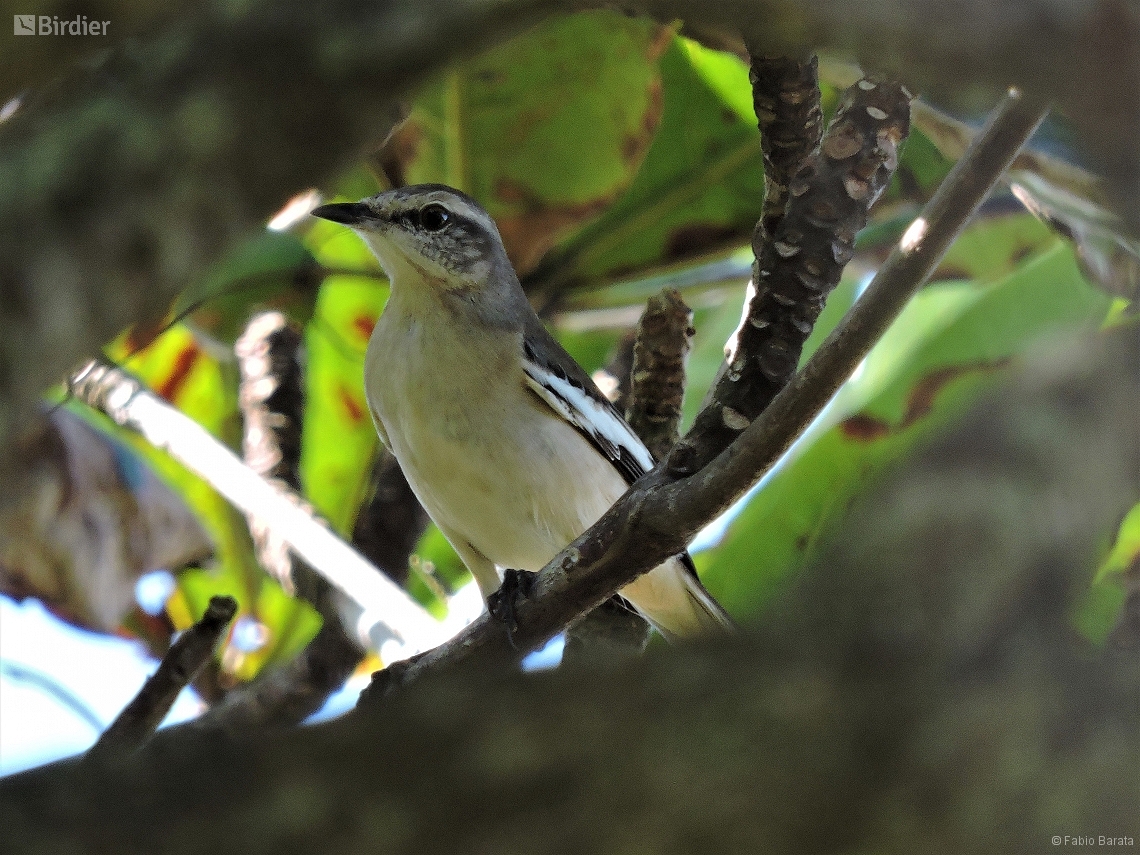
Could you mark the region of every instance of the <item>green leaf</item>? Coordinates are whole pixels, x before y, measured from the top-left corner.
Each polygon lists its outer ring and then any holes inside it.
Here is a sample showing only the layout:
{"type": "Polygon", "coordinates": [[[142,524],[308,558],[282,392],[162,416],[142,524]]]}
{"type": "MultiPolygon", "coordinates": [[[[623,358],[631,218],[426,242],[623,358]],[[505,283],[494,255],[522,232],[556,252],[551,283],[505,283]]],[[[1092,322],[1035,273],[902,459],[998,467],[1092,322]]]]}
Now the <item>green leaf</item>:
{"type": "Polygon", "coordinates": [[[354,276],[329,276],[321,287],[313,319],[306,332],[306,403],[303,426],[300,471],[306,497],[339,534],[349,537],[366,485],[378,439],[363,392],[363,355],[374,325],[387,298],[388,290],[383,280],[354,276]]]}
{"type": "Polygon", "coordinates": [[[595,216],[627,188],[644,157],[660,118],[661,99],[658,58],[672,31],[643,19],[600,10],[550,20],[523,35],[460,65],[419,94],[409,117],[387,145],[383,158],[388,171],[399,173],[406,183],[443,182],[478,199],[496,219],[512,261],[521,272],[531,268],[553,243],[595,216]]]}
{"type": "Polygon", "coordinates": [[[1103,643],[1117,622],[1126,599],[1125,573],[1134,572],[1140,565],[1140,504],[1136,504],[1128,513],[1121,524],[1115,543],[1098,570],[1090,588],[1080,597],[1073,610],[1072,620],[1077,629],[1087,638],[1097,644],[1103,643]]]}
{"type": "MultiPolygon", "coordinates": [[[[733,55],[706,48],[690,40],[678,37],[663,57],[664,109],[660,128],[644,164],[628,193],[596,222],[558,249],[536,278],[561,282],[581,280],[595,288],[597,279],[647,272],[683,260],[691,260],[733,244],[748,246],[763,200],[762,157],[746,64],[733,55]]],[[[952,166],[920,131],[913,131],[900,153],[900,170],[872,217],[886,227],[868,230],[861,245],[872,246],[895,241],[913,216],[909,209],[900,216],[898,202],[926,199],[952,166]]],[[[841,93],[823,84],[820,95],[825,113],[831,114],[841,93]]]]}
{"type": "MultiPolygon", "coordinates": [[[[720,546],[698,557],[705,582],[730,610],[743,617],[760,611],[776,590],[810,558],[822,534],[841,517],[849,502],[868,486],[872,474],[909,453],[918,443],[965,408],[985,386],[996,380],[1009,360],[1045,336],[1100,323],[1109,300],[1089,287],[1078,269],[1071,248],[1045,236],[1023,264],[991,286],[970,282],[929,287],[917,295],[837,398],[823,423],[810,430],[795,456],[777,468],[730,526],[720,546]]],[[[965,245],[995,241],[1006,249],[988,248],[996,258],[1007,258],[1024,233],[1014,225],[982,221],[964,234],[965,245]]]]}
{"type": "Polygon", "coordinates": [[[601,277],[698,256],[713,247],[748,239],[759,215],[763,196],[762,155],[752,107],[746,66],[734,56],[705,48],[690,40],[677,37],[660,60],[664,88],[664,108],[659,129],[643,165],[628,192],[596,222],[558,251],[550,266],[568,276],[601,277]]]}
{"type": "Polygon", "coordinates": [[[471,577],[463,563],[444,536],[433,524],[425,533],[414,552],[424,561],[430,561],[441,578],[454,589],[466,583],[471,577]]]}
{"type": "Polygon", "coordinates": [[[1096,578],[1096,582],[1117,581],[1116,577],[1140,563],[1140,503],[1131,509],[1122,522],[1115,544],[1099,569],[1096,578]]]}
{"type": "Polygon", "coordinates": [[[570,355],[589,373],[605,367],[619,342],[623,331],[619,329],[603,328],[559,333],[557,337],[570,355]]]}
{"type": "Polygon", "coordinates": [[[1011,274],[1031,259],[1055,247],[1052,231],[1037,219],[1023,214],[982,219],[964,232],[955,242],[931,276],[931,281],[972,280],[978,283],[993,283],[1011,274]]]}

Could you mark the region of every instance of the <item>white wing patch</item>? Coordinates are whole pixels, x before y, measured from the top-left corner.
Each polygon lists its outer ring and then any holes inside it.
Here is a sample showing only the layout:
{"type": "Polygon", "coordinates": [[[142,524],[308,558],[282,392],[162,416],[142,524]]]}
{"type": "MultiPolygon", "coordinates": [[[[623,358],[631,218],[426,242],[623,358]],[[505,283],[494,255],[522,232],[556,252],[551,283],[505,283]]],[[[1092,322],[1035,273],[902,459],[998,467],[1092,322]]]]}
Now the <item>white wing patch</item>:
{"type": "Polygon", "coordinates": [[[528,385],[532,391],[576,429],[618,469],[630,484],[655,465],[652,457],[641,441],[608,401],[600,401],[580,386],[560,374],[556,374],[527,358],[523,363],[528,385]]]}

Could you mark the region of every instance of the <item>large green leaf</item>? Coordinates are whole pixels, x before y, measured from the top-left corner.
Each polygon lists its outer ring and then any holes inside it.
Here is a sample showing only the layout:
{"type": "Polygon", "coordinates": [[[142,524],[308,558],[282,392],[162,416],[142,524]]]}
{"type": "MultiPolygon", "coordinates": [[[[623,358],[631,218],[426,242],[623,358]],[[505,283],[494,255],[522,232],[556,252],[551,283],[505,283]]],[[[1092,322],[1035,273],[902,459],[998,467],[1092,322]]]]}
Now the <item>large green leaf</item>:
{"type": "Polygon", "coordinates": [[[306,332],[306,402],[302,440],[301,475],[305,496],[340,535],[349,536],[363,495],[378,441],[363,393],[363,358],[374,325],[388,297],[388,286],[375,258],[356,234],[340,225],[322,220],[313,222],[304,242],[322,266],[332,270],[361,270],[364,275],[327,275],[319,290],[314,313],[306,332]]]}
{"type": "Polygon", "coordinates": [[[479,200],[496,219],[511,258],[520,270],[529,269],[558,238],[595,217],[627,188],[644,157],[660,118],[662,96],[657,59],[673,32],[644,19],[601,10],[554,19],[501,46],[461,64],[419,94],[408,119],[388,143],[383,157],[390,172],[398,173],[406,183],[439,182],[461,189],[479,200]]]}
{"type": "Polygon", "coordinates": [[[676,38],[660,60],[664,88],[664,108],[659,129],[643,165],[628,192],[597,221],[557,252],[550,265],[567,276],[598,277],[616,272],[637,270],[695,256],[727,241],[747,238],[759,214],[764,189],[760,142],[753,115],[746,66],[735,57],[702,47],[688,39],[676,38]]]}
{"type": "Polygon", "coordinates": [[[387,297],[387,287],[383,280],[351,276],[330,276],[321,287],[313,320],[306,334],[306,401],[301,462],[301,474],[306,496],[341,536],[349,536],[367,482],[378,439],[364,396],[362,378],[364,353],[373,327],[387,297]]]}
{"type": "Polygon", "coordinates": [[[988,247],[994,257],[1021,259],[1017,268],[989,286],[973,281],[927,287],[911,303],[833,403],[825,421],[812,430],[795,455],[769,478],[730,526],[720,546],[698,557],[708,587],[737,615],[757,614],[782,582],[797,571],[811,555],[822,533],[840,517],[850,501],[869,484],[869,476],[889,461],[898,460],[937,427],[961,412],[985,385],[995,379],[1009,359],[1046,335],[1098,323],[1107,311],[1108,300],[1085,283],[1070,248],[1041,231],[1028,253],[1024,242],[1032,227],[984,220],[963,235],[963,251],[994,242],[1006,248],[988,247]]]}
{"type": "Polygon", "coordinates": [[[1031,259],[1056,247],[1049,231],[1034,217],[1022,215],[986,218],[967,230],[956,240],[931,276],[931,281],[970,280],[983,284],[995,282],[1011,274],[1031,259]]]}

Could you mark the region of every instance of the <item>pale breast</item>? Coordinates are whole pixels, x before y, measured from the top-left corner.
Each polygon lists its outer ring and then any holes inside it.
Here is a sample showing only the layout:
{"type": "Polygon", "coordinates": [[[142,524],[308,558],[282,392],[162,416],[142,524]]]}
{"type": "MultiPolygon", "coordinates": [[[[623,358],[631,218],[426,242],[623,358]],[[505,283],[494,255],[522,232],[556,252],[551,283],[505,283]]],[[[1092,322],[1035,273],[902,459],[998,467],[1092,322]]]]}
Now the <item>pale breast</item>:
{"type": "Polygon", "coordinates": [[[366,389],[371,406],[413,490],[434,520],[453,537],[461,537],[498,566],[536,571],[600,516],[626,488],[621,475],[576,432],[528,390],[517,355],[506,348],[471,353],[468,341],[467,359],[445,363],[436,357],[441,347],[450,352],[455,343],[440,340],[439,334],[417,325],[400,330],[384,329],[383,316],[370,344],[366,368],[366,389]]]}

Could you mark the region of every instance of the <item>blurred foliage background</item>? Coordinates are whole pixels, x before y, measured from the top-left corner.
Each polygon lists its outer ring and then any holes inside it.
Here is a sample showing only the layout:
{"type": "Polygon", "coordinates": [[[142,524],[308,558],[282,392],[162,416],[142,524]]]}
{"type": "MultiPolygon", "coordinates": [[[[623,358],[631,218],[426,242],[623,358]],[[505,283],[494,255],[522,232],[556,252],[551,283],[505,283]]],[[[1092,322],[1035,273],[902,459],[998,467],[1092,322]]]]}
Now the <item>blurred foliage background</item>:
{"type": "MultiPolygon", "coordinates": [[[[685,417],[691,421],[723,359],[723,346],[739,320],[751,259],[749,241],[762,204],[763,171],[746,65],[738,56],[702,45],[672,27],[605,11],[557,18],[441,74],[406,104],[406,121],[332,186],[314,188],[323,200],[355,200],[401,183],[442,182],[473,195],[493,214],[530,297],[567,349],[591,372],[605,369],[651,293],[676,286],[695,312],[696,339],[690,361],[685,417]]],[[[742,623],[757,619],[883,471],[907,457],[1043,343],[1127,320],[1126,302],[1091,283],[1071,243],[1005,194],[988,202],[929,283],[795,448],[730,518],[701,537],[695,560],[709,589],[742,623]]],[[[304,404],[300,472],[304,496],[335,531],[348,538],[367,495],[377,443],[361,390],[362,359],[371,330],[388,297],[384,276],[361,242],[344,228],[301,215],[239,246],[172,308],[170,329],[127,329],[105,352],[237,451],[242,429],[233,344],[255,312],[275,308],[304,330],[304,404]]],[[[256,644],[227,642],[216,677],[223,689],[295,656],[321,625],[315,610],[288,595],[258,563],[245,519],[201,479],[135,435],[71,401],[60,417],[82,420],[114,454],[96,501],[122,509],[108,519],[129,529],[153,504],[132,472],[151,472],[173,497],[168,536],[185,537],[184,567],[143,555],[116,561],[105,537],[76,550],[38,542],[33,528],[10,528],[6,593],[41,597],[61,615],[83,626],[140,637],[158,652],[219,593],[231,594],[258,629],[256,644]],[[157,615],[142,611],[132,596],[139,575],[165,567],[177,582],[157,615]],[[81,583],[100,560],[113,565],[101,586],[81,583]]],[[[843,282],[832,296],[804,353],[806,359],[838,321],[953,162],[920,125],[905,144],[896,178],[876,207],[843,282]]],[[[1102,564],[1087,567],[1088,587],[1072,617],[1073,626],[1096,644],[1110,635],[1125,598],[1123,575],[1140,560],[1140,505],[1113,531],[1104,531],[1102,564]]],[[[429,527],[409,562],[407,587],[432,612],[442,614],[467,573],[438,532],[429,527]]],[[[839,97],[834,82],[824,79],[823,104],[828,115],[839,97]]]]}

